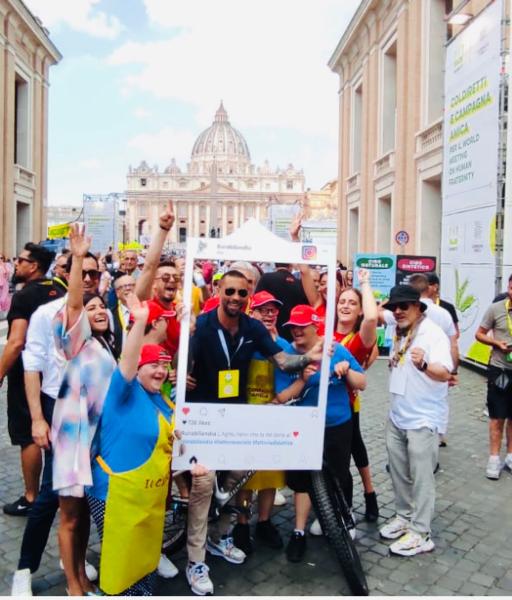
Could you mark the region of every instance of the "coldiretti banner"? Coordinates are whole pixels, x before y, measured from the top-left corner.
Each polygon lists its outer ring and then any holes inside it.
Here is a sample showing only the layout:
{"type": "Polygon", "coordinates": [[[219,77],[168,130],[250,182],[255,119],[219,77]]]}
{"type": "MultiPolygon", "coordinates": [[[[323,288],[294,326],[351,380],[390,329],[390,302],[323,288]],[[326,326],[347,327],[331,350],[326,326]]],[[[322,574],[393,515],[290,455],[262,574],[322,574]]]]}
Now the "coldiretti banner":
{"type": "Polygon", "coordinates": [[[65,223],[67,224],[63,224],[48,226],[48,230],[47,237],[50,239],[56,239],[68,237],[70,229],[70,223],[65,223]]]}
{"type": "Polygon", "coordinates": [[[395,285],[396,271],[396,256],[385,254],[365,254],[361,253],[354,256],[354,287],[359,288],[357,272],[360,268],[367,269],[370,273],[370,283],[375,295],[376,299],[381,302],[388,298],[391,288],[395,285]]]}
{"type": "Polygon", "coordinates": [[[485,356],[473,337],[487,307],[492,301],[495,291],[495,249],[494,245],[497,190],[499,127],[499,103],[502,0],[495,0],[448,45],[446,54],[445,81],[443,187],[442,245],[441,252],[441,295],[455,304],[459,317],[461,356],[480,362],[485,361],[485,356]]]}

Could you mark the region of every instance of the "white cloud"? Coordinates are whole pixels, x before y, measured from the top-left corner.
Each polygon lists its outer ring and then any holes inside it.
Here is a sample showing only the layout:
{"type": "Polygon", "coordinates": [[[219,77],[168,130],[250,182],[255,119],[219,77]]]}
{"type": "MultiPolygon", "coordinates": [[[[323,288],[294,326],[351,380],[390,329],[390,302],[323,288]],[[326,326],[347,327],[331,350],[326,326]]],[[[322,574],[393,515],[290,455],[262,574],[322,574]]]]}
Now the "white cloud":
{"type": "Polygon", "coordinates": [[[359,0],[311,0],[299,2],[295,0],[259,0],[258,4],[235,0],[190,0],[178,3],[159,0],[144,0],[148,17],[160,30],[166,27],[174,29],[172,38],[144,43],[129,42],[116,49],[108,58],[110,65],[131,65],[135,67],[123,80],[123,86],[133,92],[148,92],[160,99],[175,99],[195,106],[198,125],[207,125],[222,98],[233,124],[243,130],[249,126],[290,128],[308,133],[337,137],[337,78],[328,68],[326,64],[359,0]]]}
{"type": "Polygon", "coordinates": [[[143,107],[137,107],[133,112],[133,114],[136,118],[141,119],[145,119],[151,116],[152,113],[150,111],[143,107]]]}
{"type": "Polygon", "coordinates": [[[124,28],[118,18],[103,11],[97,10],[96,6],[101,0],[24,0],[33,14],[41,19],[47,29],[58,28],[64,25],[75,31],[85,33],[94,37],[109,39],[116,39],[124,28]]]}
{"type": "Polygon", "coordinates": [[[147,132],[136,135],[127,141],[127,147],[131,150],[130,154],[132,162],[132,166],[137,166],[141,160],[145,160],[152,166],[157,163],[161,171],[170,163],[171,158],[175,158],[179,167],[184,171],[186,167],[186,163],[190,160],[190,152],[198,132],[183,130],[178,130],[170,127],[166,127],[154,132],[147,132]]]}

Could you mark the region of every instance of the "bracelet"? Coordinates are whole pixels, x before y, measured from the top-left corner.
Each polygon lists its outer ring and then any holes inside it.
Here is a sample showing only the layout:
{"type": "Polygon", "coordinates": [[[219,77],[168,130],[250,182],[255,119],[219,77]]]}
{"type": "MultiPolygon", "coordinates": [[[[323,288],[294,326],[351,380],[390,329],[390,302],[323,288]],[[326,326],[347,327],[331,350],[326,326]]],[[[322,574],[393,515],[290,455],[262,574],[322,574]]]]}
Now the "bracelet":
{"type": "Polygon", "coordinates": [[[170,228],[166,228],[160,225],[159,226],[160,229],[165,231],[168,232],[170,231],[170,228]]]}

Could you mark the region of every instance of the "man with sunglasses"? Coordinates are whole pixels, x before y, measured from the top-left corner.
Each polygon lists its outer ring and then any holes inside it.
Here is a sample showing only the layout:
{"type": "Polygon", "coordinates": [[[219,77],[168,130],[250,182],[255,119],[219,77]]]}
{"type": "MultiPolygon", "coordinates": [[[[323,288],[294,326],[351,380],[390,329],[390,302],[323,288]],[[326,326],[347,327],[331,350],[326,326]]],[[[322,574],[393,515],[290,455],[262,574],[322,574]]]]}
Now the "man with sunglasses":
{"type": "Polygon", "coordinates": [[[8,338],[0,362],[0,386],[7,374],[8,381],[7,396],[8,418],[8,429],[12,444],[21,447],[21,461],[25,492],[19,499],[2,507],[5,513],[12,516],[24,516],[28,514],[37,496],[42,465],[41,451],[32,438],[30,413],[25,392],[23,366],[21,353],[25,344],[28,326],[32,315],[39,306],[59,297],[61,293],[45,275],[53,261],[54,253],[37,244],[27,243],[15,261],[15,281],[25,286],[13,295],[11,306],[7,316],[8,326],[8,338]]]}
{"type": "Polygon", "coordinates": [[[434,543],[431,538],[431,521],[434,513],[435,493],[434,469],[438,458],[438,431],[443,427],[447,401],[448,385],[453,367],[449,339],[439,326],[424,315],[427,305],[421,301],[419,292],[410,285],[399,285],[392,288],[385,308],[392,313],[395,324],[392,350],[390,356],[390,381],[389,386],[391,403],[386,432],[386,441],[390,471],[395,497],[396,517],[379,531],[382,538],[396,541],[390,545],[390,552],[397,555],[410,556],[434,550],[434,543]]]}

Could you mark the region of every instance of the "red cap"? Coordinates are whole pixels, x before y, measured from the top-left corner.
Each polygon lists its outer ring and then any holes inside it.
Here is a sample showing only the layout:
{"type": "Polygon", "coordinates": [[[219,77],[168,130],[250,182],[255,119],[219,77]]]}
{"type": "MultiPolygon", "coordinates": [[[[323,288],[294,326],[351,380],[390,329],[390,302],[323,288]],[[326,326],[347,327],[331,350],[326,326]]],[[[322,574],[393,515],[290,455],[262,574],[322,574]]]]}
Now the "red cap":
{"type": "Polygon", "coordinates": [[[160,362],[171,362],[172,358],[163,347],[157,344],[147,344],[142,347],[140,356],[138,364],[138,368],[146,364],[160,362]]]}
{"type": "MultiPolygon", "coordinates": [[[[167,310],[159,304],[153,300],[148,300],[147,305],[149,309],[146,325],[151,325],[153,322],[162,317],[167,319],[172,318],[176,316],[176,311],[172,310],[167,310]]],[[[130,322],[134,321],[133,317],[130,313],[130,322]]]]}
{"type": "Polygon", "coordinates": [[[208,299],[204,304],[202,309],[202,313],[206,313],[211,311],[215,309],[219,306],[220,302],[220,298],[217,296],[213,296],[208,299]]]}
{"type": "Polygon", "coordinates": [[[250,310],[253,310],[268,303],[274,303],[281,306],[284,304],[280,300],[276,299],[272,294],[264,290],[259,292],[258,292],[252,297],[250,305],[250,310]]]}
{"type": "Polygon", "coordinates": [[[310,325],[314,325],[317,327],[321,324],[321,320],[313,307],[309,305],[296,305],[291,311],[289,320],[283,325],[288,326],[294,326],[305,327],[310,325]]]}

